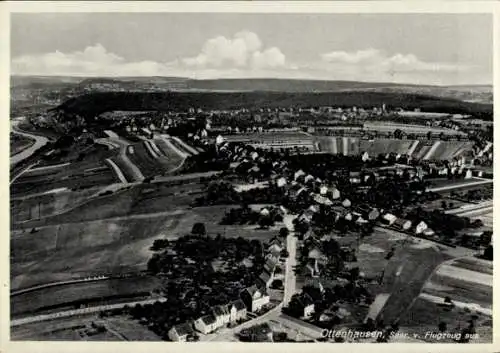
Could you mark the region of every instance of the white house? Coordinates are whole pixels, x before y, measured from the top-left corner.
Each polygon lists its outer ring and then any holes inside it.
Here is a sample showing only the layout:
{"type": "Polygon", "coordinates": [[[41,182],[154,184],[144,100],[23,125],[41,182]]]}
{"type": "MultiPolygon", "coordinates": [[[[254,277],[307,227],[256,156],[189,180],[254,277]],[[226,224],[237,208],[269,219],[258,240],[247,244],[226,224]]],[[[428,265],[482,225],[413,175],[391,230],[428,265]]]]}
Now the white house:
{"type": "Polygon", "coordinates": [[[270,215],[270,211],[266,208],[262,208],[260,211],[260,215],[264,216],[265,217],[269,216],[270,215]]]}
{"type": "Polygon", "coordinates": [[[424,232],[428,227],[426,223],[423,221],[422,221],[418,223],[415,228],[415,232],[416,234],[420,234],[424,232]]]}
{"type": "Polygon", "coordinates": [[[282,188],[280,187],[284,187],[287,183],[286,179],[283,177],[279,177],[281,178],[277,179],[277,187],[282,188]]]}
{"type": "Polygon", "coordinates": [[[331,199],[334,200],[339,199],[340,197],[340,193],[338,189],[334,187],[330,191],[331,195],[331,199]]]}
{"type": "Polygon", "coordinates": [[[208,334],[216,330],[219,326],[217,326],[217,322],[215,317],[213,314],[209,314],[199,318],[199,319],[195,320],[194,325],[195,329],[204,334],[208,334]]]}
{"type": "Polygon", "coordinates": [[[326,195],[328,192],[328,187],[324,185],[323,184],[320,188],[320,195],[326,195]]]}
{"type": "Polygon", "coordinates": [[[346,198],[342,203],[343,206],[345,207],[349,207],[351,206],[351,202],[350,200],[346,198]]]}
{"type": "Polygon", "coordinates": [[[397,219],[397,217],[389,213],[388,213],[384,215],[383,215],[382,219],[382,223],[386,224],[387,225],[392,225],[397,219]]]}
{"type": "Polygon", "coordinates": [[[246,306],[245,305],[241,299],[234,301],[227,305],[229,311],[230,317],[230,322],[233,323],[239,320],[246,318],[247,312],[246,306]]]}

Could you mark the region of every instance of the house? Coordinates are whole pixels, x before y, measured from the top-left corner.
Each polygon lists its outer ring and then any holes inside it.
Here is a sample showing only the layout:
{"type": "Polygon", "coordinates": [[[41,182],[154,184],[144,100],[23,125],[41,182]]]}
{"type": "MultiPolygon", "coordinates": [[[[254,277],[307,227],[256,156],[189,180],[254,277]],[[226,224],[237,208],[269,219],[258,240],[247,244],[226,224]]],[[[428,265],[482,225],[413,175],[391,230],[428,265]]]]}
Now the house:
{"type": "Polygon", "coordinates": [[[314,245],[309,251],[308,254],[308,258],[311,259],[317,259],[315,260],[322,258],[324,255],[321,249],[318,245],[314,245]]]}
{"type": "Polygon", "coordinates": [[[424,221],[420,221],[415,227],[415,232],[416,234],[420,234],[424,232],[428,227],[426,223],[424,221]]]}
{"type": "Polygon", "coordinates": [[[240,299],[235,301],[234,301],[227,305],[230,317],[230,322],[232,323],[245,319],[247,314],[247,310],[245,305],[243,301],[240,299]]]}
{"type": "Polygon", "coordinates": [[[248,311],[253,312],[259,311],[262,307],[269,303],[270,299],[269,295],[263,290],[258,288],[257,288],[256,284],[252,286],[247,288],[243,290],[240,294],[242,300],[246,306],[248,311]]]}
{"type": "Polygon", "coordinates": [[[195,319],[194,325],[195,329],[204,334],[208,334],[214,331],[218,328],[217,324],[217,320],[213,314],[208,314],[196,320],[195,319]]]}
{"type": "Polygon", "coordinates": [[[192,325],[189,321],[189,323],[184,323],[177,325],[173,326],[168,332],[168,336],[171,341],[178,342],[186,342],[188,337],[189,336],[194,334],[194,331],[192,327],[192,325]]]}
{"type": "Polygon", "coordinates": [[[393,224],[397,219],[397,217],[389,213],[387,213],[382,217],[381,222],[382,224],[389,225],[389,226],[393,224]]]}
{"type": "Polygon", "coordinates": [[[251,153],[250,156],[253,160],[255,160],[259,157],[258,153],[254,151],[254,152],[251,153]]]}
{"type": "Polygon", "coordinates": [[[423,231],[423,235],[427,237],[433,236],[435,233],[432,229],[428,228],[423,231]]]}
{"type": "Polygon", "coordinates": [[[216,323],[217,327],[221,327],[228,324],[230,321],[230,315],[229,308],[225,305],[218,305],[211,308],[212,309],[212,313],[216,319],[216,323]]]}
{"type": "Polygon", "coordinates": [[[297,300],[298,310],[299,308],[302,317],[305,318],[309,318],[313,314],[315,309],[314,304],[314,302],[310,295],[304,293],[298,297],[297,300]]]}
{"type": "Polygon", "coordinates": [[[334,187],[330,190],[330,195],[332,200],[335,200],[340,198],[340,193],[338,189],[334,187]]]}
{"type": "Polygon", "coordinates": [[[287,183],[286,179],[283,177],[279,177],[281,178],[278,178],[276,183],[278,188],[284,187],[287,183]]]}
{"type": "Polygon", "coordinates": [[[397,219],[396,219],[392,226],[399,230],[404,231],[406,231],[410,229],[412,225],[412,223],[411,221],[400,218],[399,218],[397,219]]]}
{"type": "Polygon", "coordinates": [[[274,279],[273,273],[265,269],[264,269],[262,273],[260,275],[258,279],[259,280],[262,287],[263,288],[269,288],[274,279]]]}
{"type": "Polygon", "coordinates": [[[322,185],[319,190],[320,195],[321,195],[325,196],[328,192],[328,187],[324,185],[322,185]]]}
{"type": "Polygon", "coordinates": [[[472,177],[472,171],[469,169],[468,169],[465,174],[464,179],[471,179],[472,177]]]}
{"type": "Polygon", "coordinates": [[[294,180],[296,180],[300,177],[305,175],[305,172],[301,170],[300,170],[294,173],[294,180]]]}
{"type": "Polygon", "coordinates": [[[305,183],[307,183],[315,180],[313,176],[309,174],[305,177],[304,181],[305,179],[305,183]]]}
{"type": "Polygon", "coordinates": [[[345,207],[349,207],[351,206],[351,202],[350,200],[346,198],[343,202],[342,200],[342,206],[345,207]]]}
{"type": "Polygon", "coordinates": [[[279,262],[279,258],[274,257],[270,257],[268,258],[267,258],[265,263],[264,265],[264,269],[270,273],[273,274],[279,262]]]}
{"type": "Polygon", "coordinates": [[[361,173],[359,172],[350,172],[349,174],[349,178],[350,182],[354,184],[358,184],[361,183],[361,173]]]}
{"type": "Polygon", "coordinates": [[[318,194],[317,193],[314,197],[314,200],[316,203],[324,205],[329,206],[333,204],[333,202],[327,198],[318,194]]]}
{"type": "Polygon", "coordinates": [[[268,217],[270,215],[270,211],[266,208],[262,208],[260,211],[260,215],[266,217],[268,217]]]}

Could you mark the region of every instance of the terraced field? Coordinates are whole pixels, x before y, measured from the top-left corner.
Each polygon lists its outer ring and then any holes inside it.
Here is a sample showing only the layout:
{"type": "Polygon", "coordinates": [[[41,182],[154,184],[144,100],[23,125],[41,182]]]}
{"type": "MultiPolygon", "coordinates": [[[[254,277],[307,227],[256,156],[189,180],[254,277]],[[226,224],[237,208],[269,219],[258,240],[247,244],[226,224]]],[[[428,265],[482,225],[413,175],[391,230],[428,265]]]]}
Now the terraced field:
{"type": "Polygon", "coordinates": [[[460,155],[468,153],[472,150],[472,142],[440,141],[436,141],[404,140],[383,138],[372,140],[366,140],[355,137],[330,137],[322,136],[316,138],[320,151],[328,152],[333,154],[358,155],[366,151],[371,156],[390,153],[411,155],[414,159],[447,160],[460,155]]]}
{"type": "Polygon", "coordinates": [[[183,147],[179,145],[176,141],[168,139],[156,138],[158,139],[144,141],[131,145],[127,150],[127,156],[133,164],[137,166],[145,177],[165,174],[179,166],[182,162],[189,154],[185,152],[183,147]]]}

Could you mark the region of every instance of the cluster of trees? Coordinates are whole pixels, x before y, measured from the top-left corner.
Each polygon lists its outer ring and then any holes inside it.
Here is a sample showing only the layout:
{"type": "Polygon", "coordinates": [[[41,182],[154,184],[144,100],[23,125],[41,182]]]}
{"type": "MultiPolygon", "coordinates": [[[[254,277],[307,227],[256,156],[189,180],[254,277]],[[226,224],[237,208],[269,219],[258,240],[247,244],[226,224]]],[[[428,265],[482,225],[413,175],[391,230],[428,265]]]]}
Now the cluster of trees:
{"type": "Polygon", "coordinates": [[[483,187],[476,189],[459,192],[460,191],[454,191],[451,193],[451,197],[469,202],[487,200],[493,199],[493,185],[488,185],[483,187]]]}
{"type": "Polygon", "coordinates": [[[249,208],[247,205],[243,205],[243,207],[239,208],[233,208],[226,212],[220,224],[225,225],[231,225],[238,224],[242,225],[247,224],[253,225],[258,224],[262,228],[271,227],[277,222],[283,222],[283,217],[276,207],[271,207],[267,208],[270,214],[262,214],[249,208]]]}
{"type": "Polygon", "coordinates": [[[316,325],[323,328],[330,329],[342,323],[341,317],[336,314],[340,308],[337,304],[340,301],[355,303],[362,301],[368,304],[373,301],[373,294],[362,285],[352,280],[343,285],[339,283],[332,287],[326,287],[323,292],[317,287],[309,285],[304,286],[301,293],[294,294],[288,306],[283,309],[283,312],[294,317],[301,317],[303,314],[303,307],[301,303],[306,295],[311,298],[314,305],[314,312],[309,320],[316,325]],[[333,314],[330,320],[320,320],[322,314],[327,311],[333,314]]]}
{"type": "Polygon", "coordinates": [[[444,213],[443,210],[436,209],[431,211],[424,211],[421,207],[417,207],[407,212],[406,218],[414,222],[424,221],[431,229],[441,234],[446,238],[451,239],[456,238],[457,232],[467,228],[473,228],[481,225],[478,220],[472,221],[467,217],[463,217],[451,214],[444,213]]]}
{"type": "MultiPolygon", "coordinates": [[[[197,235],[186,235],[174,241],[155,240],[152,247],[158,250],[148,262],[148,271],[155,275],[163,277],[165,281],[161,291],[168,300],[164,303],[131,307],[129,312],[135,319],[140,320],[155,332],[165,339],[169,328],[176,324],[196,319],[209,312],[210,308],[215,305],[226,304],[238,298],[242,289],[253,284],[263,270],[264,265],[263,244],[257,240],[248,240],[241,237],[235,238],[226,238],[219,235],[212,237],[197,235]],[[251,259],[252,266],[245,265],[241,262],[246,258],[251,259]]],[[[193,226],[193,232],[200,234],[205,230],[200,226],[193,226]]]]}

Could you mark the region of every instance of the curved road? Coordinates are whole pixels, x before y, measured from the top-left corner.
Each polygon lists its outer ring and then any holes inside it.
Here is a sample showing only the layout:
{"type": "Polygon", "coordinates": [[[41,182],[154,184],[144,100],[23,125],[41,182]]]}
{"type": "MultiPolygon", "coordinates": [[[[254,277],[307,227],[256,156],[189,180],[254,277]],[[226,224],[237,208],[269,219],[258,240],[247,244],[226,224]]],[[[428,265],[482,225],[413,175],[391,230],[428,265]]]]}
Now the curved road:
{"type": "Polygon", "coordinates": [[[30,147],[22,151],[21,152],[10,157],[10,164],[11,166],[20,162],[25,159],[29,157],[36,151],[47,143],[49,140],[45,137],[24,132],[23,132],[16,128],[17,126],[17,122],[13,121],[11,123],[11,129],[13,133],[21,135],[35,140],[35,143],[30,147]]]}

